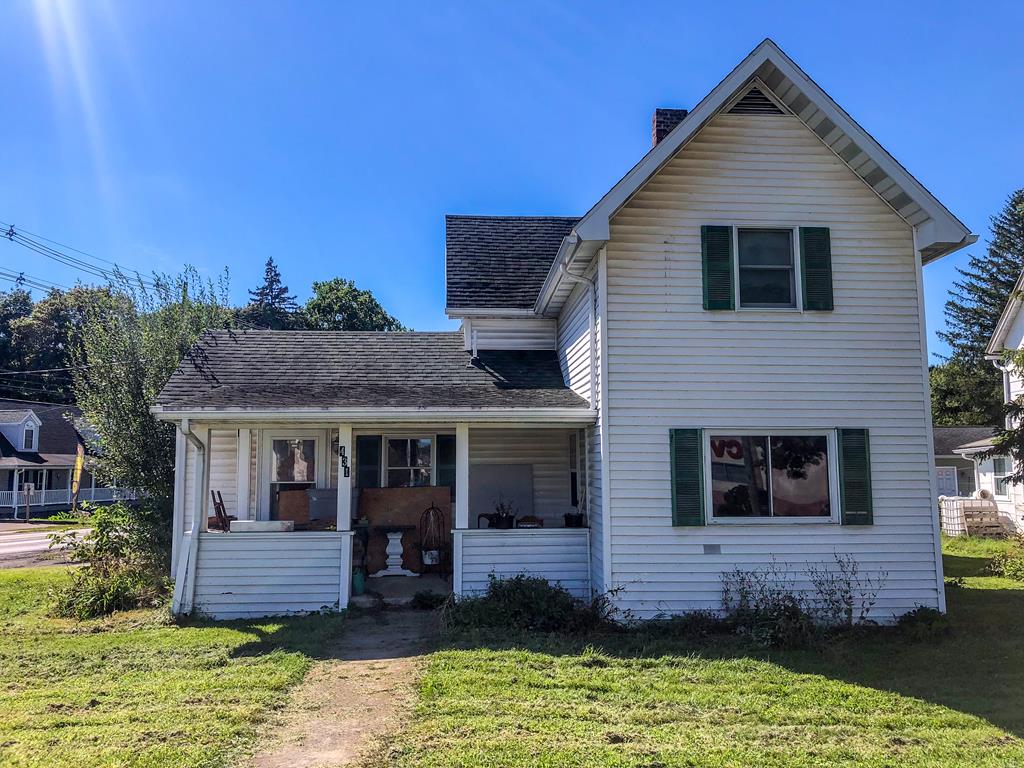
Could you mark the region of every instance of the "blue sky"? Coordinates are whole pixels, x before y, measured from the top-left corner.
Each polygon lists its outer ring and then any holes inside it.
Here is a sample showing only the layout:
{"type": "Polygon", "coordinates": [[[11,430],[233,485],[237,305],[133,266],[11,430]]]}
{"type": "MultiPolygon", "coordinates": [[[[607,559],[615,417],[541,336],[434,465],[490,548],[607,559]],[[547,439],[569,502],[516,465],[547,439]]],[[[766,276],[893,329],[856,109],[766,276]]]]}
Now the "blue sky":
{"type": "MultiPolygon", "coordinates": [[[[275,257],[292,292],[305,299],[312,281],[342,275],[373,291],[402,322],[422,330],[453,327],[443,314],[443,217],[445,213],[571,215],[584,213],[649,148],[650,116],[655,106],[692,107],[762,39],[769,35],[870,132],[984,240],[989,218],[1014,188],[1024,186],[1024,100],[1015,95],[1024,76],[1024,6],[1018,3],[885,3],[833,11],[828,3],[555,3],[125,2],[53,3],[3,0],[5,37],[0,56],[5,85],[0,147],[0,219],[139,270],[177,271],[187,262],[212,275],[228,267],[235,301],[259,280],[267,256],[275,257]]],[[[925,269],[932,352],[948,288],[963,252],[925,269]]],[[[75,272],[0,241],[0,265],[68,285],[75,272]]]]}

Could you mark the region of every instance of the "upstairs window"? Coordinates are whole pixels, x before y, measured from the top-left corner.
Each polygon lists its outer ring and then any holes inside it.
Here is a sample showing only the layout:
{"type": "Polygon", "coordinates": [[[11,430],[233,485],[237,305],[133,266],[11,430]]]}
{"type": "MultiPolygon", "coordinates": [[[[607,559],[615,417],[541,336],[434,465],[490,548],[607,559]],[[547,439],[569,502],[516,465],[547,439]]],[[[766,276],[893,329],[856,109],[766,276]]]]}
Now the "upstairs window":
{"type": "Polygon", "coordinates": [[[792,229],[746,229],[740,228],[737,232],[739,303],[740,308],[797,308],[796,276],[792,229]]]}
{"type": "Polygon", "coordinates": [[[24,451],[32,451],[36,450],[36,434],[35,429],[31,427],[27,427],[24,431],[23,440],[24,451]]]}

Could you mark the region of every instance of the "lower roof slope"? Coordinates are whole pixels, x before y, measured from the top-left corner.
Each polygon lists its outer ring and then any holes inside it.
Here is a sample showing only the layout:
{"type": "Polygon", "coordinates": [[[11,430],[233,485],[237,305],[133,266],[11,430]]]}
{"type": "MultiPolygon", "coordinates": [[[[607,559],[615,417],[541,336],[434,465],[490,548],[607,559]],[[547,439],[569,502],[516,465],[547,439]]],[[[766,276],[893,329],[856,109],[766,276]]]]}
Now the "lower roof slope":
{"type": "Polygon", "coordinates": [[[206,409],[382,408],[448,409],[453,408],[588,408],[588,402],[565,386],[555,351],[481,351],[475,360],[465,349],[462,332],[410,332],[216,331],[206,334],[181,363],[157,398],[157,409],[166,412],[206,409]]]}

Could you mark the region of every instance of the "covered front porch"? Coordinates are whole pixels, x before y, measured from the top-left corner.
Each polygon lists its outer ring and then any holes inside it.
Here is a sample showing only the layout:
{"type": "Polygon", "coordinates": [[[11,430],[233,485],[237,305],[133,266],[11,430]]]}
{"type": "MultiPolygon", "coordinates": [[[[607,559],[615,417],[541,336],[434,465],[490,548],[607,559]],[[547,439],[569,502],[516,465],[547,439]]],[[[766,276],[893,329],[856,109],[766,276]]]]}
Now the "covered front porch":
{"type": "Polygon", "coordinates": [[[69,509],[72,503],[91,502],[106,502],[135,499],[134,493],[127,490],[98,485],[94,477],[86,470],[82,471],[81,482],[76,495],[73,490],[72,481],[74,470],[73,466],[47,466],[40,468],[25,460],[22,465],[0,469],[0,517],[10,516],[23,519],[40,512],[52,512],[69,509]]]}
{"type": "Polygon", "coordinates": [[[490,576],[505,577],[527,572],[561,584],[579,598],[590,598],[590,532],[588,526],[588,446],[593,414],[583,409],[572,417],[524,422],[415,421],[322,423],[220,422],[182,422],[179,430],[173,574],[176,578],[174,610],[229,618],[342,609],[356,593],[412,595],[420,585],[468,596],[485,590],[490,576]]]}

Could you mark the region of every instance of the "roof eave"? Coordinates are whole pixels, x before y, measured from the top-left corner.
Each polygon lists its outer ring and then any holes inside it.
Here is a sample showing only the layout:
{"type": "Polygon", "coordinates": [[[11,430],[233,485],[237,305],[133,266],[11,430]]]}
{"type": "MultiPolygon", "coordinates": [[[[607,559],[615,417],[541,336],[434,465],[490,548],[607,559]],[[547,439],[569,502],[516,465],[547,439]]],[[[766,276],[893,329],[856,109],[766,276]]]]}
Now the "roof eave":
{"type": "Polygon", "coordinates": [[[490,407],[468,408],[278,408],[274,409],[239,407],[222,408],[207,407],[177,408],[155,405],[149,410],[158,420],[174,422],[184,419],[199,421],[233,420],[320,423],[327,421],[346,422],[403,422],[429,420],[433,421],[506,423],[535,423],[570,422],[576,424],[590,424],[596,422],[597,412],[590,408],[551,407],[545,408],[490,407]]]}
{"type": "Polygon", "coordinates": [[[1005,305],[986,348],[986,359],[997,360],[1001,358],[1005,347],[1005,339],[1019,311],[1021,304],[1021,295],[1024,290],[1024,271],[1022,271],[1017,280],[1010,294],[1010,298],[1005,305]]]}
{"type": "MultiPolygon", "coordinates": [[[[620,208],[724,107],[736,92],[755,76],[763,65],[769,63],[784,73],[836,126],[853,139],[862,150],[919,205],[929,218],[914,227],[919,249],[926,264],[976,242],[977,237],[843,110],[769,38],[761,43],[708,94],[663,140],[656,145],[585,214],[573,231],[582,243],[593,241],[602,244],[610,238],[610,220],[620,208]]],[[[559,279],[560,264],[557,258],[550,270],[538,303],[538,310],[546,311],[559,279]]]]}

